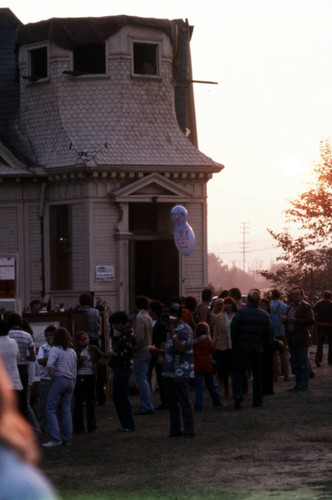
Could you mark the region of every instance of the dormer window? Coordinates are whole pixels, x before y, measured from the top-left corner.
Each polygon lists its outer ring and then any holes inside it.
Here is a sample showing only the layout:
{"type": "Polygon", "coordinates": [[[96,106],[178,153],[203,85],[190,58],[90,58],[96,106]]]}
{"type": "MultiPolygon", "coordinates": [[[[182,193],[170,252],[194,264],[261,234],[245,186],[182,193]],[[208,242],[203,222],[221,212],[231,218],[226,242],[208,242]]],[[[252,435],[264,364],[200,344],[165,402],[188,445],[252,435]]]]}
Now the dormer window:
{"type": "Polygon", "coordinates": [[[76,46],[73,52],[73,70],[74,74],[80,75],[99,74],[106,74],[106,62],[105,47],[105,43],[96,43],[94,44],[85,44],[76,46]]]}
{"type": "Polygon", "coordinates": [[[28,77],[31,81],[35,81],[45,79],[47,79],[48,75],[48,53],[47,48],[48,47],[44,46],[28,50],[29,58],[29,73],[28,77]]]}
{"type": "Polygon", "coordinates": [[[159,44],[138,42],[133,42],[133,74],[135,75],[158,76],[159,72],[159,44]]]}

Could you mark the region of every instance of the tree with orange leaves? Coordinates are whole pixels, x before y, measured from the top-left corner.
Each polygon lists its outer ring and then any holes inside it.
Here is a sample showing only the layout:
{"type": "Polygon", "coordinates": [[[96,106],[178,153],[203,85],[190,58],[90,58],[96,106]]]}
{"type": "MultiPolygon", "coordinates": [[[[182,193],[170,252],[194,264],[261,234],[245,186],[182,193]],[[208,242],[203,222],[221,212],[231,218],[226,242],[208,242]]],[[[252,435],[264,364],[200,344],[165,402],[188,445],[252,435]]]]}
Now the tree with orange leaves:
{"type": "Polygon", "coordinates": [[[296,283],[302,286],[308,294],[314,295],[315,291],[332,288],[332,149],[330,139],[323,139],[320,144],[320,160],[313,167],[313,179],[303,193],[290,202],[291,206],[286,212],[287,220],[298,225],[302,235],[297,237],[291,236],[287,231],[276,233],[272,229],[267,229],[275,240],[277,245],[283,252],[277,260],[287,262],[275,272],[264,270],[260,272],[263,276],[273,281],[277,286],[285,288],[296,283]]]}

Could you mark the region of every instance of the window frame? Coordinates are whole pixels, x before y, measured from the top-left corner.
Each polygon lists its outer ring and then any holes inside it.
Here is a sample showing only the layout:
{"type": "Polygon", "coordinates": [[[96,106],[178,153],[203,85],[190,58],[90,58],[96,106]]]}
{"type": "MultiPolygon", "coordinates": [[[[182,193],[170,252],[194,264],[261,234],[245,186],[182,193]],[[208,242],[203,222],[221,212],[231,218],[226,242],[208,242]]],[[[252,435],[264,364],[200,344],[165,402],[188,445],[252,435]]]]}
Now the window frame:
{"type": "Polygon", "coordinates": [[[49,45],[46,41],[41,43],[38,43],[30,45],[26,47],[26,64],[27,74],[23,78],[28,80],[28,83],[36,83],[45,82],[49,81],[49,45]],[[33,68],[32,53],[42,49],[46,49],[46,76],[37,78],[33,74],[33,68]]]}
{"type": "Polygon", "coordinates": [[[134,78],[150,79],[154,79],[161,80],[160,70],[161,72],[161,40],[151,40],[135,38],[131,38],[131,76],[134,78]],[[156,46],[155,58],[156,64],[156,74],[135,73],[135,61],[134,48],[135,44],[156,46]]]}
{"type": "Polygon", "coordinates": [[[64,72],[75,78],[97,78],[104,77],[108,76],[108,45],[106,41],[95,44],[77,44],[77,46],[84,47],[82,46],[100,45],[104,45],[104,72],[100,73],[85,73],[75,69],[75,57],[74,50],[71,51],[71,59],[70,64],[71,70],[64,72]]]}

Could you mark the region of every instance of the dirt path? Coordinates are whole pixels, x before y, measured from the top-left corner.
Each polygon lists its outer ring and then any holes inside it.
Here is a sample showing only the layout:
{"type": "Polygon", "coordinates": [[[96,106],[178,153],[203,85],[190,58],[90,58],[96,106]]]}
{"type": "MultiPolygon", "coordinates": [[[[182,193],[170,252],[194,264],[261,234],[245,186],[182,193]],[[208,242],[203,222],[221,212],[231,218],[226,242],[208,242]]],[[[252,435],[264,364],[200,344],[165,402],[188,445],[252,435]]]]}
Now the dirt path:
{"type": "MultiPolygon", "coordinates": [[[[246,398],[240,411],[235,411],[232,402],[228,399],[226,409],[213,410],[209,397],[205,394],[205,409],[195,416],[196,438],[167,438],[169,424],[167,411],[156,412],[153,416],[136,417],[137,431],[123,435],[116,433],[118,422],[112,402],[97,408],[98,433],[93,435],[75,435],[72,446],[43,451],[41,466],[65,499],[186,499],[264,499],[268,498],[289,499],[332,499],[332,389],[332,368],[325,365],[321,368],[315,368],[316,377],[310,380],[310,390],[302,393],[287,392],[294,382],[284,382],[281,378],[275,385],[275,395],[264,398],[264,407],[252,408],[250,395],[246,398]]],[[[134,407],[138,409],[138,396],[133,396],[134,407]]],[[[310,349],[310,357],[313,362],[315,347],[310,349]]]]}

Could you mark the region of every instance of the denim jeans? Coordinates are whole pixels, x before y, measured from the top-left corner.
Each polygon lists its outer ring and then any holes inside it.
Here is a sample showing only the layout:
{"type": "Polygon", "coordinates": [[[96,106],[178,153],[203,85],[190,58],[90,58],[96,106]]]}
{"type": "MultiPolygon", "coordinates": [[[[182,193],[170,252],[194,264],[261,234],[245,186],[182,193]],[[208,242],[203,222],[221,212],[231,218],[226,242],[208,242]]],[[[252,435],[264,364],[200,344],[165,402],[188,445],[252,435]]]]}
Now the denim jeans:
{"type": "Polygon", "coordinates": [[[38,421],[41,428],[44,428],[47,424],[46,412],[46,408],[48,397],[49,391],[52,384],[52,380],[46,379],[40,379],[39,390],[38,414],[38,421]]]}
{"type": "Polygon", "coordinates": [[[218,407],[221,403],[220,396],[215,386],[213,375],[213,373],[195,373],[195,411],[201,411],[203,408],[203,379],[205,382],[213,402],[214,407],[218,407]]]}
{"type": "Polygon", "coordinates": [[[292,362],[292,367],[294,371],[295,379],[295,387],[299,389],[307,389],[309,384],[309,374],[310,376],[308,357],[308,347],[298,346],[289,346],[290,353],[292,362]]]}
{"type": "Polygon", "coordinates": [[[133,359],[134,371],[135,373],[137,386],[140,398],[140,412],[154,412],[154,404],[153,404],[151,388],[149,380],[149,366],[151,355],[137,357],[133,359]]]}
{"type": "Polygon", "coordinates": [[[121,425],[121,427],[125,428],[134,429],[135,425],[129,393],[129,381],[132,371],[133,370],[121,367],[113,367],[113,381],[112,388],[113,400],[121,425]]]}
{"type": "Polygon", "coordinates": [[[46,413],[48,425],[48,430],[50,435],[51,441],[59,442],[61,439],[57,415],[57,408],[60,402],[61,403],[62,425],[63,439],[61,440],[65,443],[70,442],[72,438],[72,427],[71,404],[72,396],[74,388],[74,380],[62,376],[54,377],[49,393],[46,410],[46,413]]]}

